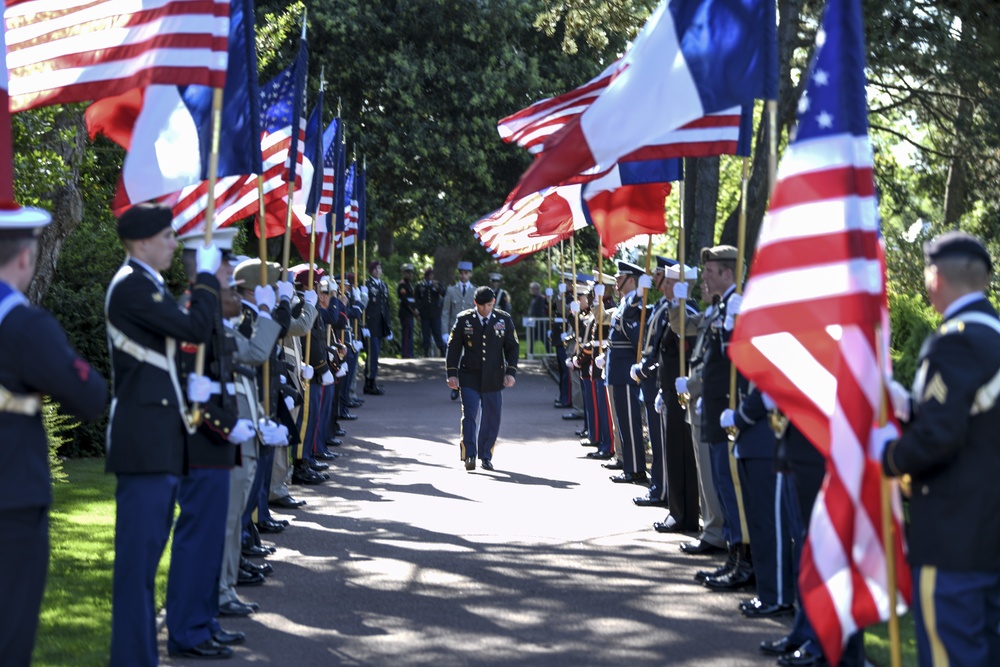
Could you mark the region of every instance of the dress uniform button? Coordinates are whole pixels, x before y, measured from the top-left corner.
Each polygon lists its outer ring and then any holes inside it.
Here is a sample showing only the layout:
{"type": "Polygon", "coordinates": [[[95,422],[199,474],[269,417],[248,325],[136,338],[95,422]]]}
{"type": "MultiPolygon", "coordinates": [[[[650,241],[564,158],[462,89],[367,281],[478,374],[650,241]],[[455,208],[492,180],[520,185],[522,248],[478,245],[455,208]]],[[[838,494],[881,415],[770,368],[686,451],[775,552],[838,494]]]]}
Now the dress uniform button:
{"type": "Polygon", "coordinates": [[[168,404],[167,398],[166,400],[165,398],[161,400],[161,404],[164,406],[167,406],[168,404]]]}
{"type": "Polygon", "coordinates": [[[929,488],[926,484],[921,487],[921,491],[922,495],[926,495],[925,496],[929,494],[929,488]]]}

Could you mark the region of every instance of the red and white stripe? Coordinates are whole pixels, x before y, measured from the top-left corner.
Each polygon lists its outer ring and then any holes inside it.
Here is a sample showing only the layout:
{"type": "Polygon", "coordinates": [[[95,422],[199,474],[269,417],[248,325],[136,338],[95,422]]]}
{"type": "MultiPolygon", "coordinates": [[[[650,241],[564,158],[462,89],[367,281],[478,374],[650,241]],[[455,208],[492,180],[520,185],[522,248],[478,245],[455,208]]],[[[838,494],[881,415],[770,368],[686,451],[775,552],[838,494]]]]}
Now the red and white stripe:
{"type": "Polygon", "coordinates": [[[46,105],[81,101],[114,96],[135,88],[154,84],[224,86],[228,60],[229,2],[214,0],[68,0],[58,3],[47,0],[8,0],[4,14],[7,31],[7,63],[10,79],[10,110],[15,112],[46,105]]]}
{"type": "MultiPolygon", "coordinates": [[[[8,85],[8,75],[5,59],[0,59],[0,200],[14,200],[13,176],[12,130],[9,106],[8,85]]],[[[5,24],[0,26],[0,33],[4,38],[1,43],[6,43],[5,24]]]]}
{"type": "MultiPolygon", "coordinates": [[[[799,585],[807,613],[821,640],[827,659],[836,662],[842,651],[842,644],[856,630],[889,617],[889,599],[880,505],[880,465],[867,454],[881,407],[888,400],[879,361],[888,359],[887,335],[877,335],[887,321],[884,268],[880,245],[870,147],[867,137],[836,135],[790,145],[781,163],[777,183],[761,233],[729,354],[744,374],[773,398],[782,410],[827,459],[827,477],[815,504],[801,563],[799,585]]],[[[910,597],[901,527],[901,503],[898,493],[893,497],[900,606],[910,597]]]]}

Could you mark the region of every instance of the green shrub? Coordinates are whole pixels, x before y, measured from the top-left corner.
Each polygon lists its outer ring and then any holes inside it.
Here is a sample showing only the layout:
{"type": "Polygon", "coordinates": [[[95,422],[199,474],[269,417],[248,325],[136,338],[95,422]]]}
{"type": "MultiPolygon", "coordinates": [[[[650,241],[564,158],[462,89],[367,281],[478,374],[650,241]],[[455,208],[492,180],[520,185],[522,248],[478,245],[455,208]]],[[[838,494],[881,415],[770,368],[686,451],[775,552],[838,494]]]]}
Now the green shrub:
{"type": "Polygon", "coordinates": [[[61,446],[70,441],[68,434],[72,431],[75,422],[68,416],[58,411],[60,406],[49,398],[45,396],[42,412],[42,417],[48,442],[50,472],[53,482],[64,482],[69,481],[63,469],[63,462],[58,453],[61,446]]]}
{"type": "Polygon", "coordinates": [[[912,294],[896,294],[890,291],[889,296],[889,305],[891,324],[891,351],[894,378],[906,387],[910,386],[917,369],[916,365],[922,343],[925,339],[936,327],[940,321],[940,317],[927,302],[925,297],[912,294]]]}

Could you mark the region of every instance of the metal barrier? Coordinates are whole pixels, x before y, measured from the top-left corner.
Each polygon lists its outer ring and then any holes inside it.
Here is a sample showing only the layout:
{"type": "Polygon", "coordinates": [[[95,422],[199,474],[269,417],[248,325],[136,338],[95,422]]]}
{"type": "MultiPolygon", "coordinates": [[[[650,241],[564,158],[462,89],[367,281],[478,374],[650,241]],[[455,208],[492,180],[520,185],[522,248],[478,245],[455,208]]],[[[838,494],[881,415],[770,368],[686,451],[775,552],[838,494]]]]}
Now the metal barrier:
{"type": "Polygon", "coordinates": [[[526,358],[530,360],[547,358],[555,355],[550,336],[551,326],[550,321],[562,322],[561,318],[536,317],[522,317],[522,323],[524,330],[524,339],[527,343],[526,358]],[[544,351],[538,352],[537,347],[542,347],[544,351]]]}

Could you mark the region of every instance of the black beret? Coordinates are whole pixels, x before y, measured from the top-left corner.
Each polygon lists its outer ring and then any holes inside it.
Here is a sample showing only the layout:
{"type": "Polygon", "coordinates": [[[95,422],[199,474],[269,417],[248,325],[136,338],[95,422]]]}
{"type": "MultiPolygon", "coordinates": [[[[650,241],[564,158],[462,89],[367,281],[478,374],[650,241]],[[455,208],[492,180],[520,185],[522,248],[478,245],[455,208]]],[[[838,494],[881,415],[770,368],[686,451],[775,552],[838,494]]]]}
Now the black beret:
{"type": "Polygon", "coordinates": [[[476,289],[474,296],[475,303],[482,305],[488,304],[496,299],[495,294],[491,288],[485,286],[481,286],[476,289]]]}
{"type": "Polygon", "coordinates": [[[144,203],[129,208],[118,220],[117,227],[119,238],[126,240],[140,240],[153,237],[164,229],[170,226],[173,216],[171,208],[160,204],[144,203]]]}
{"type": "Polygon", "coordinates": [[[924,244],[924,252],[927,263],[931,264],[940,259],[952,257],[978,258],[985,262],[988,271],[992,271],[992,263],[990,255],[980,240],[975,236],[959,231],[950,231],[938,236],[924,244]]]}
{"type": "Polygon", "coordinates": [[[709,261],[736,261],[738,253],[738,249],[730,245],[718,245],[718,246],[702,248],[700,254],[701,260],[703,264],[709,261]]]}

